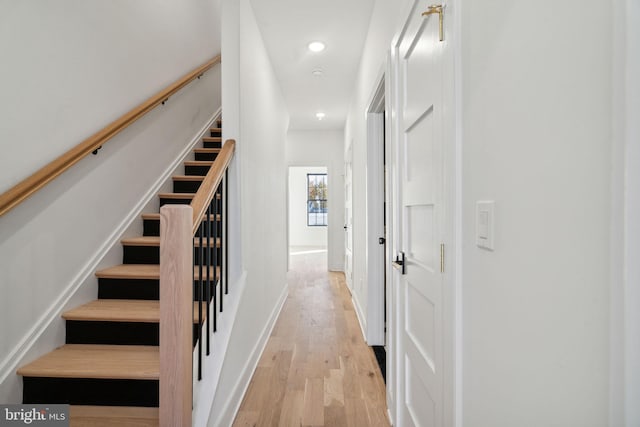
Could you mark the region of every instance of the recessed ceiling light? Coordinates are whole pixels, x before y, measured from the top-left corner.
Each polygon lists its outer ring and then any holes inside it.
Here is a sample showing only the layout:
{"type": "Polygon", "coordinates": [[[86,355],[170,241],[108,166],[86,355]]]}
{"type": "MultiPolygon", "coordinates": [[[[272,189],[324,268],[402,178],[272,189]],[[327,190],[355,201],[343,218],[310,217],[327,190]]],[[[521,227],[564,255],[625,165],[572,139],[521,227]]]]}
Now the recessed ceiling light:
{"type": "Polygon", "coordinates": [[[325,117],[326,116],[325,113],[321,112],[317,112],[316,114],[316,118],[319,120],[323,120],[325,117]]]}
{"type": "Polygon", "coordinates": [[[323,76],[324,72],[322,69],[318,68],[319,69],[315,69],[312,71],[312,75],[315,77],[319,77],[323,76]]]}
{"type": "Polygon", "coordinates": [[[319,52],[324,50],[326,46],[325,45],[323,42],[318,41],[314,41],[310,43],[309,42],[308,48],[310,51],[315,52],[319,52]]]}

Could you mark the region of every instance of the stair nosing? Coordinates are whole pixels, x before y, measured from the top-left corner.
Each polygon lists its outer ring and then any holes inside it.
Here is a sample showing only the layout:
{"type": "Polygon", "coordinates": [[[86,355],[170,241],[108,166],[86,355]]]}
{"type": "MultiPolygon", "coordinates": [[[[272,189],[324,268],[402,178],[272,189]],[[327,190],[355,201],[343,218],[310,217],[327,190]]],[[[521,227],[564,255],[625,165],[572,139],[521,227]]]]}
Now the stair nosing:
{"type": "Polygon", "coordinates": [[[66,344],[18,369],[17,373],[24,377],[57,378],[119,379],[130,380],[159,380],[159,348],[155,346],[84,344],[66,344]],[[137,363],[132,366],[134,357],[138,358],[137,363]],[[99,365],[102,364],[109,364],[108,368],[99,365]],[[122,370],[123,366],[127,366],[128,370],[122,370]]]}
{"type": "MultiPolygon", "coordinates": [[[[62,316],[65,320],[74,321],[101,322],[99,321],[122,323],[159,323],[160,319],[160,302],[157,300],[139,300],[117,299],[97,299],[64,312],[62,316]]],[[[194,301],[193,319],[193,323],[198,323],[198,303],[194,301]]]]}
{"type": "MultiPolygon", "coordinates": [[[[160,266],[157,264],[121,264],[99,270],[95,272],[96,277],[106,279],[123,279],[158,280],[160,275],[160,266]],[[120,272],[128,270],[128,273],[120,272]]],[[[195,277],[199,278],[198,266],[194,266],[195,277]]],[[[213,276],[213,271],[212,269],[209,276],[213,276]]],[[[219,278],[219,267],[217,267],[218,273],[219,278]]]]}

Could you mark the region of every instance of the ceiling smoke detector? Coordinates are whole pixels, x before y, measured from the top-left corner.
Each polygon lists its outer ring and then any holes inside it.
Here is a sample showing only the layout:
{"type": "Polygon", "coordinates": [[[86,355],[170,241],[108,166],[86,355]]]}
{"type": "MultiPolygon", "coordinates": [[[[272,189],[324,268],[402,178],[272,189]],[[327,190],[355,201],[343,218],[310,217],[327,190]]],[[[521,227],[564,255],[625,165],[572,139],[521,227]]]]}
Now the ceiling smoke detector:
{"type": "Polygon", "coordinates": [[[326,114],[322,112],[317,112],[316,114],[316,118],[321,121],[322,120],[325,118],[326,114]]]}
{"type": "Polygon", "coordinates": [[[318,68],[319,69],[314,69],[311,74],[315,77],[322,77],[324,73],[324,71],[322,69],[318,68]]]}

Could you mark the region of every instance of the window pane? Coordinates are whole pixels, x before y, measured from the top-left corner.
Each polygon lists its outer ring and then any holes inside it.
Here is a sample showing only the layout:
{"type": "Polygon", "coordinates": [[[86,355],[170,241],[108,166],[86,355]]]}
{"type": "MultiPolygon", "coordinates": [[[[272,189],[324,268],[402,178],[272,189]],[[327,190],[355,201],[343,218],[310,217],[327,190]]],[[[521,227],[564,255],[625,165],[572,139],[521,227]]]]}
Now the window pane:
{"type": "Polygon", "coordinates": [[[307,177],[308,197],[307,202],[307,208],[308,226],[327,226],[327,174],[308,174],[307,177]]]}

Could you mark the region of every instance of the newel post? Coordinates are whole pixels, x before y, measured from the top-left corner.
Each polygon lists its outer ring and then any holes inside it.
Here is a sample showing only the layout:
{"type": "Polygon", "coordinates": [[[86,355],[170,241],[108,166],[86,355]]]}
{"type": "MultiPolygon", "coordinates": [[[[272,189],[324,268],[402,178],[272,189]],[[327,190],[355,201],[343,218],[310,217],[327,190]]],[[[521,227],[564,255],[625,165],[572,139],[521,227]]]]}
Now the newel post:
{"type": "Polygon", "coordinates": [[[169,205],[161,207],[160,214],[160,367],[159,390],[159,418],[161,427],[190,427],[192,423],[192,351],[193,329],[193,238],[192,207],[185,205],[169,205]]]}

